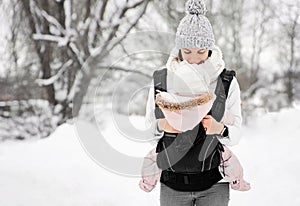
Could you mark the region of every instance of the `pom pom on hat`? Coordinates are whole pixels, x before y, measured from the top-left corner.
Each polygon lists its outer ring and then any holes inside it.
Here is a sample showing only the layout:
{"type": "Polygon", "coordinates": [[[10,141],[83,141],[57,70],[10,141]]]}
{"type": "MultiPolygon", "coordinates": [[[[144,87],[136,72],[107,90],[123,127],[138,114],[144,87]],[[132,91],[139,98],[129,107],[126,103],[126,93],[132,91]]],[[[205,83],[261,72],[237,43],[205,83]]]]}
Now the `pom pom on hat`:
{"type": "Polygon", "coordinates": [[[186,13],[185,17],[181,20],[177,28],[176,35],[176,39],[175,41],[177,49],[188,48],[199,48],[211,50],[215,47],[215,41],[212,27],[208,19],[205,15],[207,11],[205,4],[203,0],[188,0],[185,5],[186,13]]]}
{"type": "Polygon", "coordinates": [[[203,1],[204,0],[188,0],[186,3],[186,12],[193,15],[194,14],[201,15],[205,15],[207,11],[205,4],[203,1]]]}

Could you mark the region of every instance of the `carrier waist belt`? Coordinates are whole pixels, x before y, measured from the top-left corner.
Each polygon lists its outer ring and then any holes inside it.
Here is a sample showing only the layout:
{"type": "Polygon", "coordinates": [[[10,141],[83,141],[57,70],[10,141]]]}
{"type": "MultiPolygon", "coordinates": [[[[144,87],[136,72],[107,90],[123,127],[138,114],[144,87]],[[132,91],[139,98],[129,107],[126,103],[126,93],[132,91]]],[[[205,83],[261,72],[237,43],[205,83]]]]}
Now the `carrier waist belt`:
{"type": "Polygon", "coordinates": [[[166,185],[175,190],[182,191],[202,191],[207,189],[219,181],[224,178],[220,174],[218,166],[216,168],[206,171],[199,173],[177,173],[170,170],[164,170],[161,175],[160,182],[164,183],[166,185]]]}

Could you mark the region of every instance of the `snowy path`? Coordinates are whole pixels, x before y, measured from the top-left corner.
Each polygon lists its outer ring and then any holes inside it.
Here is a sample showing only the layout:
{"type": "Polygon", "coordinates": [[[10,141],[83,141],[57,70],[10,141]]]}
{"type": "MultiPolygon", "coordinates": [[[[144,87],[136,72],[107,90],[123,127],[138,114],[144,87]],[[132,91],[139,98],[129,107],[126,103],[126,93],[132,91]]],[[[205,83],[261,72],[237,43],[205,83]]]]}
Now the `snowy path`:
{"type": "MultiPolygon", "coordinates": [[[[147,205],[159,205],[159,186],[150,193],[145,193],[138,188],[138,178],[129,178],[113,174],[101,168],[90,159],[81,146],[76,136],[72,125],[65,124],[58,128],[52,136],[43,140],[27,142],[5,142],[0,144],[0,206],[38,205],[51,206],[55,205],[62,206],[83,206],[107,206],[128,205],[132,206],[147,205]]],[[[299,151],[300,131],[299,110],[287,110],[276,114],[270,114],[263,116],[243,130],[244,135],[239,145],[231,148],[236,153],[244,167],[245,179],[251,183],[253,189],[248,192],[239,192],[231,190],[230,205],[235,206],[241,205],[245,206],[250,205],[283,205],[296,206],[300,205],[300,182],[298,177],[300,165],[296,164],[300,161],[299,151]]]]}

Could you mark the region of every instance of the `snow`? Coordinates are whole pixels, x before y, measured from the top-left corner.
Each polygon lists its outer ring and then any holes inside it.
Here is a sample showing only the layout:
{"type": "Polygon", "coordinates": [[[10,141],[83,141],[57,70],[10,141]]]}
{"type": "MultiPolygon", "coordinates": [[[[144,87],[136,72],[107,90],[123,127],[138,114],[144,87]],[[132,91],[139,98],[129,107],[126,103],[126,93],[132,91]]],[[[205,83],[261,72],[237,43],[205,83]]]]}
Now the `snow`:
{"type": "MultiPolygon", "coordinates": [[[[136,206],[141,205],[150,206],[159,205],[159,185],[150,193],[146,193],[139,189],[138,184],[139,178],[127,177],[112,173],[97,165],[85,151],[80,142],[74,125],[64,124],[59,127],[49,138],[29,141],[5,141],[0,144],[0,180],[1,184],[0,191],[0,205],[10,206],[23,205],[52,205],[74,205],[103,205],[107,206],[122,205],[136,206]]],[[[299,158],[298,152],[300,131],[300,109],[285,109],[278,113],[269,113],[255,118],[249,124],[243,128],[243,138],[238,145],[231,148],[239,158],[244,168],[245,179],[251,183],[252,189],[247,192],[240,192],[231,190],[230,199],[230,206],[241,205],[245,206],[250,205],[286,205],[293,206],[300,205],[300,198],[298,194],[300,187],[298,176],[299,158]]],[[[128,139],[124,140],[114,125],[111,119],[107,118],[102,133],[112,146],[124,154],[128,154],[143,157],[153,145],[146,143],[131,142],[128,139]]],[[[130,121],[140,128],[144,117],[138,116],[130,116],[130,121]]],[[[124,117],[118,121],[126,121],[129,119],[124,117]]]]}

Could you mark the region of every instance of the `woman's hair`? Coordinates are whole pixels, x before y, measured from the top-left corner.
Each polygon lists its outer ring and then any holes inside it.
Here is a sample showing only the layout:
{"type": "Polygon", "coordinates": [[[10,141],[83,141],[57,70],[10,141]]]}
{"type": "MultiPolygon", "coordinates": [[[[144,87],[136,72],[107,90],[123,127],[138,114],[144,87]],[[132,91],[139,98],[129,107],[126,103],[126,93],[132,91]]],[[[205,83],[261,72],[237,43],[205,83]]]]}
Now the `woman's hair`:
{"type": "MultiPolygon", "coordinates": [[[[183,57],[181,51],[181,49],[179,49],[178,56],[176,58],[177,61],[183,61],[183,57]]],[[[208,55],[209,58],[212,54],[212,50],[209,50],[208,55]]]]}

